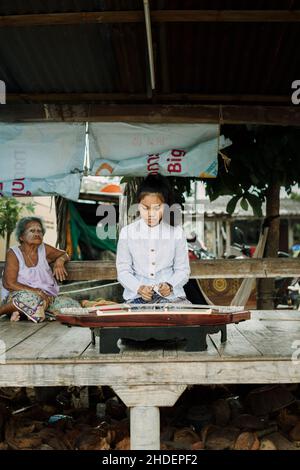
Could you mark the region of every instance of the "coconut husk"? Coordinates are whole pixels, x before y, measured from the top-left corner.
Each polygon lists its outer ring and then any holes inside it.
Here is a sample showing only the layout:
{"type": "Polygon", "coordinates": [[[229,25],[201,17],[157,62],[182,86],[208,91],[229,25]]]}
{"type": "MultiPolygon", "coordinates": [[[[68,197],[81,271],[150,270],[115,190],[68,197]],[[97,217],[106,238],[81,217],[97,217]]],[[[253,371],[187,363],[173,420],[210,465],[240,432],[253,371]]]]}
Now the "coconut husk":
{"type": "Polygon", "coordinates": [[[290,413],[288,409],[285,409],[281,410],[277,418],[277,422],[280,429],[282,429],[286,434],[300,422],[300,418],[298,415],[290,413]]]}
{"type": "Polygon", "coordinates": [[[128,419],[127,418],[121,421],[112,423],[109,429],[113,443],[117,443],[130,436],[130,424],[128,419]]]}
{"type": "Polygon", "coordinates": [[[190,428],[186,427],[175,431],[173,438],[173,442],[177,444],[180,443],[186,447],[189,448],[194,443],[199,441],[199,435],[194,431],[190,428]]]}
{"type": "Polygon", "coordinates": [[[259,451],[260,450],[266,450],[268,451],[273,450],[277,450],[277,448],[273,441],[267,438],[263,438],[260,443],[259,451]]]}
{"type": "Polygon", "coordinates": [[[235,428],[226,427],[224,428],[218,428],[213,431],[208,433],[205,443],[205,448],[211,450],[219,450],[232,449],[239,434],[239,430],[235,428]]]}
{"type": "Polygon", "coordinates": [[[256,430],[260,430],[264,428],[266,424],[263,420],[255,416],[248,414],[242,414],[238,416],[231,422],[233,426],[243,430],[249,430],[247,431],[256,430]]]}
{"type": "Polygon", "coordinates": [[[212,407],[216,425],[225,426],[227,425],[230,419],[231,413],[230,405],[229,404],[227,400],[223,399],[220,399],[213,402],[212,407]]]}
{"type": "Polygon", "coordinates": [[[247,396],[245,402],[247,409],[253,414],[257,416],[263,416],[273,412],[278,411],[288,406],[295,401],[295,397],[289,392],[287,388],[282,385],[268,385],[266,386],[257,388],[251,391],[247,396]]]}
{"type": "Polygon", "coordinates": [[[0,387],[0,398],[14,402],[18,401],[18,400],[24,396],[24,389],[21,387],[0,387]]]}
{"type": "Polygon", "coordinates": [[[115,447],[115,450],[130,450],[130,437],[125,437],[125,438],[118,442],[115,447]]]}
{"type": "Polygon", "coordinates": [[[254,432],[242,432],[238,437],[234,445],[233,449],[236,450],[258,450],[260,446],[260,442],[257,436],[254,432]]]}
{"type": "Polygon", "coordinates": [[[198,441],[192,444],[190,449],[193,450],[203,450],[204,448],[204,443],[202,441],[198,441]]]}
{"type": "Polygon", "coordinates": [[[75,445],[78,450],[110,450],[110,444],[105,437],[100,437],[99,432],[96,430],[92,430],[88,433],[84,432],[85,433],[80,434],[76,441],[75,445]]]}
{"type": "Polygon", "coordinates": [[[289,434],[289,438],[293,441],[300,441],[300,422],[299,422],[290,430],[289,434]]]}

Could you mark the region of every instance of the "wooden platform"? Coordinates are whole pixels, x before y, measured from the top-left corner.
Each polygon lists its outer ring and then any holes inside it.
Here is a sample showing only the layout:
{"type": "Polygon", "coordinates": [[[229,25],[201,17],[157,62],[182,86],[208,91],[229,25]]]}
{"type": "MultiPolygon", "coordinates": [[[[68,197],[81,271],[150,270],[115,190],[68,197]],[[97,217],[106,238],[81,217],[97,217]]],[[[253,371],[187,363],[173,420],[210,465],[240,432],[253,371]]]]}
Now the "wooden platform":
{"type": "Polygon", "coordinates": [[[226,343],[221,344],[220,333],[209,336],[207,352],[187,352],[173,345],[163,349],[159,347],[147,350],[130,347],[125,347],[120,354],[98,354],[99,347],[90,345],[90,329],[77,327],[69,328],[56,322],[37,324],[26,322],[11,323],[3,318],[0,322],[0,386],[19,386],[110,385],[131,410],[131,449],[159,449],[159,406],[173,406],[176,401],[187,385],[198,384],[253,383],[261,384],[272,383],[300,383],[300,312],[296,311],[282,310],[280,311],[251,311],[252,319],[235,325],[228,325],[228,339],[226,343]]]}
{"type": "Polygon", "coordinates": [[[90,330],[76,327],[69,328],[56,322],[36,324],[29,322],[12,323],[2,319],[0,325],[0,386],[88,385],[96,385],[177,384],[257,383],[300,382],[300,351],[299,364],[293,365],[291,357],[300,346],[300,311],[282,310],[280,311],[252,311],[252,319],[237,325],[228,325],[228,341],[223,345],[220,341],[220,334],[210,335],[208,343],[208,350],[203,352],[187,352],[174,346],[162,349],[141,350],[127,346],[120,354],[99,354],[98,349],[90,344],[90,330]]]}

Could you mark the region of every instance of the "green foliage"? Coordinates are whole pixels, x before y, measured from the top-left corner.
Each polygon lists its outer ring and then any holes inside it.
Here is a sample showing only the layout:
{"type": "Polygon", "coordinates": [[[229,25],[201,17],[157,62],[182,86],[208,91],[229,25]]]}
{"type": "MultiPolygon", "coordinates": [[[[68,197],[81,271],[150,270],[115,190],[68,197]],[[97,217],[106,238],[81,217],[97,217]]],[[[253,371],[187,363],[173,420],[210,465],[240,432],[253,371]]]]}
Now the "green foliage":
{"type": "Polygon", "coordinates": [[[300,182],[300,129],[296,128],[265,126],[224,126],[221,133],[230,138],[233,144],[222,152],[232,160],[227,172],[221,156],[219,160],[219,170],[217,178],[206,181],[206,190],[211,202],[222,195],[233,195],[227,206],[227,212],[232,214],[239,200],[242,208],[247,211],[248,203],[252,208],[254,215],[262,216],[262,204],[266,198],[268,188],[272,183],[279,182],[289,194],[293,185],[300,182]]]}
{"type": "Polygon", "coordinates": [[[292,200],[300,201],[300,194],[293,192],[291,192],[290,196],[292,200]]]}
{"type": "Polygon", "coordinates": [[[19,199],[11,197],[0,197],[0,236],[4,239],[6,234],[8,241],[11,234],[15,228],[16,224],[20,217],[23,210],[25,209],[30,212],[34,213],[34,203],[21,203],[19,199]]]}

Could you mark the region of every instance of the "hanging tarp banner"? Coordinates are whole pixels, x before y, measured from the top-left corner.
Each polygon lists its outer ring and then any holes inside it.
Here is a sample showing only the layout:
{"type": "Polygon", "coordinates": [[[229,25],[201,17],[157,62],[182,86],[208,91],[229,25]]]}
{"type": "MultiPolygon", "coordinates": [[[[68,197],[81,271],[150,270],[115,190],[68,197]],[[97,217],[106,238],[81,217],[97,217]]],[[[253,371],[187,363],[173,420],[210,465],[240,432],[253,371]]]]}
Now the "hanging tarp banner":
{"type": "Polygon", "coordinates": [[[92,167],[92,175],[107,176],[143,176],[156,173],[172,176],[190,176],[208,178],[213,178],[217,176],[218,167],[217,162],[218,150],[230,144],[223,137],[219,137],[219,125],[209,124],[137,124],[115,123],[91,123],[89,129],[90,155],[92,167]]]}
{"type": "Polygon", "coordinates": [[[47,178],[59,175],[65,175],[74,172],[83,170],[85,145],[85,123],[20,123],[16,124],[4,123],[0,123],[0,181],[16,180],[22,178],[36,179],[37,178],[47,178]]]}
{"type": "Polygon", "coordinates": [[[61,196],[71,200],[77,201],[79,196],[81,183],[80,174],[76,172],[76,174],[63,175],[59,176],[39,179],[20,178],[12,180],[0,181],[0,197],[5,196],[9,197],[28,196],[60,195],[61,196]]]}

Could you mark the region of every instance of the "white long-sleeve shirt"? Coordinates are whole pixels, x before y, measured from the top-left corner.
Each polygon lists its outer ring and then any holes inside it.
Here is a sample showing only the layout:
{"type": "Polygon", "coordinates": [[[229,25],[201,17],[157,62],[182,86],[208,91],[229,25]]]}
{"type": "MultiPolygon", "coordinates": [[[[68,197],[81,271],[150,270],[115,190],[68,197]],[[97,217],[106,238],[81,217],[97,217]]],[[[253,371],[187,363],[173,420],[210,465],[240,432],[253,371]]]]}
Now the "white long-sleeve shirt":
{"type": "Polygon", "coordinates": [[[118,277],[118,280],[124,288],[124,292],[123,296],[125,300],[131,300],[138,297],[137,291],[141,285],[156,285],[162,282],[169,282],[173,287],[173,291],[168,298],[171,300],[177,297],[185,297],[185,293],[182,287],[187,283],[190,274],[190,270],[187,244],[185,234],[180,226],[173,227],[163,221],[155,227],[149,227],[142,218],[124,227],[121,231],[118,243],[116,264],[118,277]]]}

